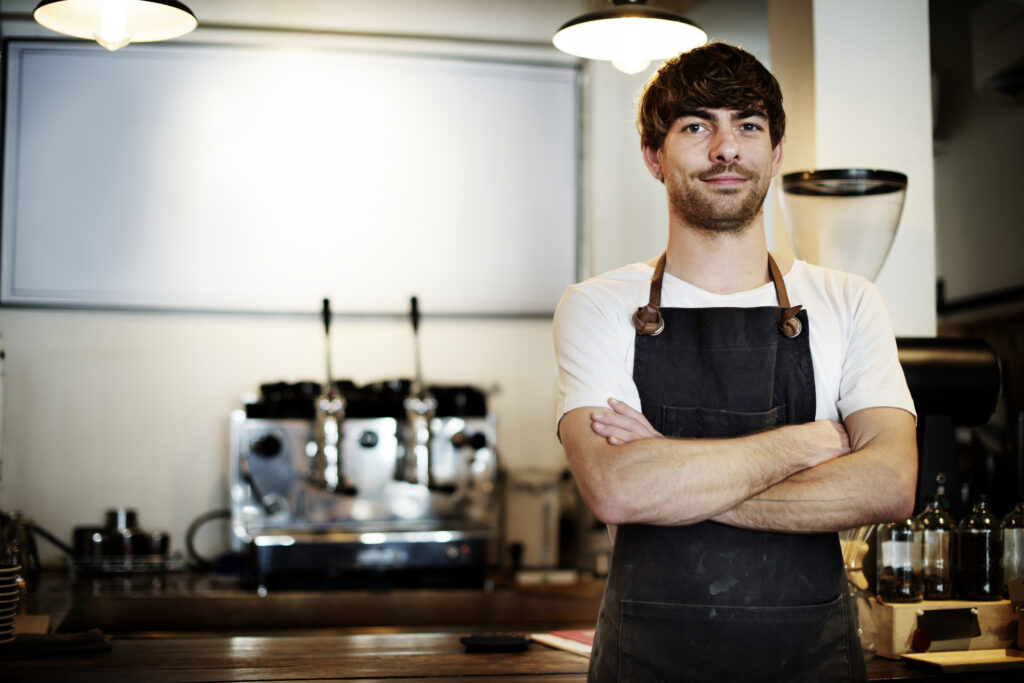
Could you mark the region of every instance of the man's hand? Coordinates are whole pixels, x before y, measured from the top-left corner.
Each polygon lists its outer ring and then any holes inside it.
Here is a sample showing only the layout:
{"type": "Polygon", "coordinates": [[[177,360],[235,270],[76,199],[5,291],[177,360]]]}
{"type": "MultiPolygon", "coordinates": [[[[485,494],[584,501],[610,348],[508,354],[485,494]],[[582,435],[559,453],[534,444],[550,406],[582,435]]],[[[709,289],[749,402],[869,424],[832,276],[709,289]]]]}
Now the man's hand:
{"type": "Polygon", "coordinates": [[[599,411],[591,412],[591,429],[598,435],[605,438],[609,445],[619,445],[646,438],[659,438],[664,436],[654,429],[645,416],[620,400],[613,398],[609,398],[608,403],[613,412],[599,411]]]}
{"type": "Polygon", "coordinates": [[[811,463],[812,467],[832,460],[838,457],[849,454],[852,450],[852,445],[848,432],[843,424],[832,420],[822,419],[803,425],[806,429],[803,433],[807,439],[807,443],[812,452],[820,455],[820,460],[811,463]]]}

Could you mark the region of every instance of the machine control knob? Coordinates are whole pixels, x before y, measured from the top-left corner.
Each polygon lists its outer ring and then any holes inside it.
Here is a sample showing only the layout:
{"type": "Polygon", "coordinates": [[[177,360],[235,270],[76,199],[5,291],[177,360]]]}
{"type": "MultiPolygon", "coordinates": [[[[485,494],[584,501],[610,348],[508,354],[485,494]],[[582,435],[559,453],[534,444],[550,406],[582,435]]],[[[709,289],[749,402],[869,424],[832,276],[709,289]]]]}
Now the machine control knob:
{"type": "Polygon", "coordinates": [[[371,430],[364,430],[359,437],[359,445],[365,448],[373,448],[377,446],[379,442],[379,437],[377,433],[371,430]]]}
{"type": "Polygon", "coordinates": [[[265,458],[273,457],[281,453],[283,445],[280,438],[274,434],[270,433],[260,437],[251,443],[250,450],[252,453],[265,458]]]}
{"type": "Polygon", "coordinates": [[[457,448],[467,447],[478,450],[487,446],[487,438],[484,434],[479,432],[471,434],[461,431],[452,436],[452,444],[457,448]]]}

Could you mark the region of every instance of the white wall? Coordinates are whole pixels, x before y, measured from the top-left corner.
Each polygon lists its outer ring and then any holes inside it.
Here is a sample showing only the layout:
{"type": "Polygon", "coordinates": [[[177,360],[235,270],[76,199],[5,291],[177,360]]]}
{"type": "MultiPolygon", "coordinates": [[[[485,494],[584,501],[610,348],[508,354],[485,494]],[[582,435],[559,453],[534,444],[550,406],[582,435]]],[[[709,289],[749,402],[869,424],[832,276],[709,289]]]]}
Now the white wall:
{"type": "MultiPolygon", "coordinates": [[[[935,222],[931,135],[931,105],[928,12],[927,0],[863,0],[853,3],[842,0],[770,0],[772,46],[780,45],[780,60],[776,67],[790,117],[782,173],[805,169],[870,168],[901,171],[908,176],[908,187],[900,224],[890,252],[876,282],[886,302],[898,336],[934,336],[936,325],[934,294],[935,222]]],[[[790,248],[784,230],[776,233],[777,245],[790,248]]]]}
{"type": "MultiPolygon", "coordinates": [[[[7,349],[0,509],[19,509],[56,534],[69,539],[73,526],[100,522],[106,506],[136,507],[144,528],[169,530],[175,549],[182,549],[186,526],[199,514],[227,505],[227,418],[243,392],[255,391],[261,381],[321,379],[324,359],[322,329],[315,312],[319,295],[312,295],[309,316],[278,316],[0,309],[0,329],[7,349]]],[[[421,326],[424,371],[430,380],[501,387],[490,403],[498,415],[500,452],[507,468],[562,467],[563,457],[553,431],[556,379],[549,320],[426,319],[421,326]]],[[[372,3],[336,0],[190,0],[189,4],[207,27],[196,32],[190,40],[240,40],[236,33],[208,25],[245,22],[388,33],[415,33],[488,40],[518,40],[537,45],[481,46],[469,39],[454,43],[451,50],[540,51],[558,57],[547,41],[560,23],[593,4],[571,0],[376,0],[372,3]]],[[[643,170],[633,120],[633,102],[647,75],[627,76],[602,63],[584,67],[583,120],[583,276],[652,256],[664,247],[666,219],[662,189],[643,170]]],[[[411,330],[405,320],[340,319],[334,324],[334,374],[360,382],[407,376],[412,372],[411,330]]],[[[742,44],[768,62],[766,11],[764,0],[713,0],[687,12],[716,38],[742,44]]],[[[321,45],[337,39],[331,35],[246,33],[241,40],[286,41],[321,45]]],[[[3,32],[46,34],[30,23],[6,21],[3,32]]],[[[4,2],[4,12],[30,12],[35,1],[4,2]]],[[[200,547],[207,554],[217,547],[205,532],[200,547]]],[[[44,541],[42,549],[51,562],[57,557],[44,541]]]]}
{"type": "MultiPolygon", "coordinates": [[[[188,523],[202,512],[227,505],[227,419],[244,391],[257,391],[260,381],[322,379],[324,372],[323,330],[317,316],[272,316],[17,310],[0,310],[0,324],[7,352],[4,387],[5,423],[2,509],[19,509],[59,536],[67,538],[74,524],[100,523],[105,507],[119,505],[136,508],[144,528],[169,530],[179,549],[188,523]]],[[[500,454],[509,467],[560,466],[562,455],[553,434],[554,368],[549,321],[427,320],[420,327],[424,369],[431,381],[468,383],[499,388],[490,405],[499,415],[500,454]]],[[[402,322],[341,319],[332,327],[334,375],[363,382],[411,375],[413,360],[411,329],[402,322]]]]}

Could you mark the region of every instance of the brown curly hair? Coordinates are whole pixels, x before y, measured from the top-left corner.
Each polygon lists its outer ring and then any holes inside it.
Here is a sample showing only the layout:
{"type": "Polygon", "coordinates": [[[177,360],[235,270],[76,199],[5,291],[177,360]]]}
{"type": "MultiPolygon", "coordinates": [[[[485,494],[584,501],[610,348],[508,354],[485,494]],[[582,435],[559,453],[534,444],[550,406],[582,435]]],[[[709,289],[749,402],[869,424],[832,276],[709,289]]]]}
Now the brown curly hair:
{"type": "Polygon", "coordinates": [[[645,87],[640,99],[637,122],[642,144],[653,149],[660,149],[671,126],[680,116],[693,110],[714,108],[753,109],[764,112],[768,118],[770,138],[773,148],[781,141],[785,131],[785,113],[783,109],[781,89],[776,79],[754,56],[740,48],[721,42],[714,42],[699,47],[667,60],[645,87]]]}

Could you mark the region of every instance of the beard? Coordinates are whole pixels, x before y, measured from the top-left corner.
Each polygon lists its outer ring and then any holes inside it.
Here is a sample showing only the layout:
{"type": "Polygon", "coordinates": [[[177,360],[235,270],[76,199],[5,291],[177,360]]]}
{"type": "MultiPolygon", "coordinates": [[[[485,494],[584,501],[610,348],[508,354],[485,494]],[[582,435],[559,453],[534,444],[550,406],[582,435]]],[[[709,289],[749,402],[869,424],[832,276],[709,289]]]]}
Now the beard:
{"type": "Polygon", "coordinates": [[[738,234],[743,232],[761,212],[770,184],[770,175],[765,180],[755,172],[739,166],[734,162],[729,164],[720,163],[706,170],[689,174],[689,182],[678,178],[670,184],[666,178],[666,184],[670,206],[692,226],[709,233],[720,234],[738,234]],[[701,181],[725,173],[734,173],[750,181],[742,187],[724,190],[702,187],[701,181]]]}

